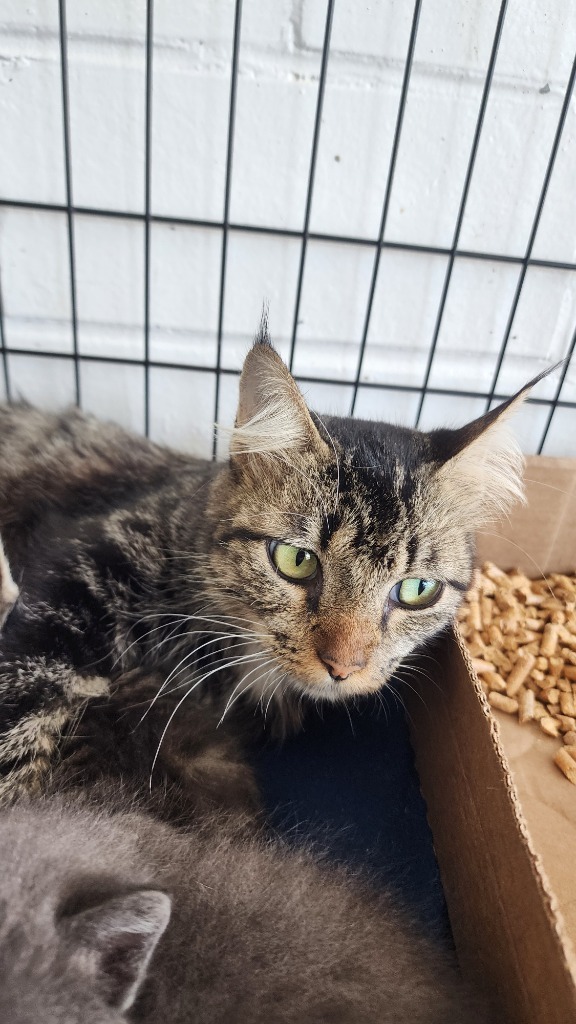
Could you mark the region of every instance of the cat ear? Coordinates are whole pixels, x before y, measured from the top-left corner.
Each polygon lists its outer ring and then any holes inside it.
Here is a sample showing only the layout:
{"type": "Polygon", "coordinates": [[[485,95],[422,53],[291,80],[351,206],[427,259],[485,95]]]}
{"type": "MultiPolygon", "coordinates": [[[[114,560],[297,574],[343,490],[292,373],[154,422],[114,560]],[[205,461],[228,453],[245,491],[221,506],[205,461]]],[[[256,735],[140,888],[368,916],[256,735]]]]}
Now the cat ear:
{"type": "Polygon", "coordinates": [[[153,890],[140,890],[109,899],[94,907],[81,911],[66,919],[67,937],[74,947],[73,958],[79,969],[90,976],[108,1005],[124,1012],[132,1006],[145,977],[152,954],[169,921],[172,901],[164,892],[153,890]]]}
{"type": "Polygon", "coordinates": [[[489,412],[461,428],[454,430],[436,430],[429,433],[433,449],[441,465],[438,474],[452,505],[460,509],[473,528],[506,513],[516,501],[524,502],[523,473],[524,460],[517,441],[508,426],[508,420],[518,409],[531,389],[555,367],[540,374],[509,399],[489,412]]]}
{"type": "Polygon", "coordinates": [[[321,437],[292,375],[270,343],[264,321],[259,335],[253,347],[246,357],[240,379],[239,400],[235,426],[231,436],[230,453],[231,458],[244,455],[272,456],[290,452],[320,449],[329,453],[328,445],[321,437]]]}

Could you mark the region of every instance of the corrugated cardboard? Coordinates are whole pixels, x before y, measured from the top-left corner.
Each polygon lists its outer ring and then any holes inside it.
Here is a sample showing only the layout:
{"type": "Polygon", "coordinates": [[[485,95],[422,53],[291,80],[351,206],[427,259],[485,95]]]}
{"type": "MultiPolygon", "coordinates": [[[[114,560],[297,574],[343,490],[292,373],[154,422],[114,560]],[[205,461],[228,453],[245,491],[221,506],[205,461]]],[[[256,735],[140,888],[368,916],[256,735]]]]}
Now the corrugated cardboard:
{"type": "MultiPolygon", "coordinates": [[[[576,1024],[576,790],[551,762],[558,742],[540,734],[535,725],[522,726],[502,714],[497,720],[472,673],[470,663],[455,635],[440,644],[437,651],[439,689],[423,681],[409,703],[417,765],[428,810],[458,953],[463,971],[491,993],[503,1024],[576,1024]]],[[[576,568],[576,460],[531,458],[527,465],[528,506],[517,511],[499,530],[487,531],[479,538],[479,560],[489,558],[505,569],[517,566],[532,577],[551,570],[573,572],[576,568]]]]}
{"type": "Polygon", "coordinates": [[[532,578],[551,571],[573,572],[576,567],[576,459],[541,457],[530,457],[527,461],[525,475],[527,503],[524,507],[518,506],[508,521],[484,531],[478,536],[478,554],[479,562],[489,559],[504,569],[518,567],[532,578]]]}

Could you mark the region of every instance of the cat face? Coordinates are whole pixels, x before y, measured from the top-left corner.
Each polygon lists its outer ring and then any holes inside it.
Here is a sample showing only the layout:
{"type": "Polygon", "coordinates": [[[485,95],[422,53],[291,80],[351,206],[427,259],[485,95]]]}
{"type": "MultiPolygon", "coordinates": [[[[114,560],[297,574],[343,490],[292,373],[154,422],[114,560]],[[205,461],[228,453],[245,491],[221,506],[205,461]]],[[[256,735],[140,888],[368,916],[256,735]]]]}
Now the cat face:
{"type": "Polygon", "coordinates": [[[405,658],[450,623],[473,574],[474,530],[521,495],[521,455],[502,422],[521,395],[464,428],[424,433],[380,423],[316,417],[308,411],[292,377],[270,345],[261,340],[247,357],[241,380],[238,417],[232,437],[230,465],[217,480],[211,511],[216,528],[209,564],[220,606],[258,634],[256,645],[267,657],[251,662],[245,681],[255,692],[277,681],[280,690],[287,688],[331,701],[379,690],[405,658]]]}

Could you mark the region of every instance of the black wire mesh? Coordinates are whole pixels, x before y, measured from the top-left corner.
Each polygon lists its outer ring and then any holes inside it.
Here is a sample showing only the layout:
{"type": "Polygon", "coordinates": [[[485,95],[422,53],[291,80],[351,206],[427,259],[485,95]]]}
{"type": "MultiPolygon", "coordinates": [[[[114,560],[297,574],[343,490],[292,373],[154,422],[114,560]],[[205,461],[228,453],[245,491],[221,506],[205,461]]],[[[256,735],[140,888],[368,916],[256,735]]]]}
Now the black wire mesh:
{"type": "Polygon", "coordinates": [[[420,397],[415,424],[419,424],[432,369],[445,308],[459,239],[462,226],[482,129],[502,33],[508,0],[502,0],[498,18],[475,131],[461,198],[448,262],[432,339],[423,382],[423,389],[420,397]]]}
{"type": "Polygon", "coordinates": [[[151,290],[151,254],[150,250],[151,214],[152,135],[153,63],[153,27],[154,9],[153,0],[147,0],[146,9],[146,63],[145,86],[145,141],[144,220],[144,428],[147,437],[150,432],[150,312],[151,290]]]}
{"type": "Polygon", "coordinates": [[[302,292],[310,219],[315,177],[318,146],[322,120],[322,115],[329,55],[334,5],[334,0],[328,0],[318,92],[310,164],[304,221],[296,293],[289,361],[289,368],[293,369],[302,292]]]}
{"type": "Polygon", "coordinates": [[[78,324],[76,286],[75,247],[73,213],[72,168],[70,138],[69,91],[67,43],[66,0],[59,0],[59,29],[62,97],[64,152],[66,202],[70,283],[70,296],[74,361],[75,396],[76,404],[80,405],[80,376],[78,338],[78,324]]]}
{"type": "MultiPolygon", "coordinates": [[[[493,399],[498,379],[508,344],[528,266],[541,218],[548,189],[565,125],[571,99],[573,94],[576,75],[576,56],[575,56],[565,94],[560,117],[555,134],[537,207],[532,226],[524,259],[516,288],[496,366],[487,402],[487,410],[493,399]]],[[[540,450],[545,442],[546,433],[541,440],[540,450]]]]}
{"type": "MultiPolygon", "coordinates": [[[[226,163],[226,171],[224,197],[224,213],[222,227],[222,245],[217,337],[215,396],[215,422],[218,422],[219,416],[220,381],[221,371],[226,279],[228,244],[230,201],[236,105],[242,10],[242,0],[236,0],[233,41],[233,50],[231,74],[226,163]]],[[[214,434],[212,453],[215,459],[217,452],[217,438],[214,434]]]]}
{"type": "Polygon", "coordinates": [[[9,371],[8,362],[8,351],[4,339],[4,317],[2,296],[1,285],[0,287],[0,352],[2,356],[2,364],[3,368],[4,384],[7,398],[11,399],[11,392],[9,371]]]}
{"type": "MultiPolygon", "coordinates": [[[[367,301],[354,373],[350,377],[297,375],[304,383],[346,385],[352,387],[351,414],[355,412],[360,388],[402,392],[419,396],[414,425],[419,423],[427,394],[482,399],[488,409],[493,401],[507,396],[497,388],[527,271],[533,267],[575,272],[576,263],[533,257],[533,250],[549,186],[566,123],[576,79],[576,58],[566,89],[525,253],[518,255],[471,250],[458,247],[507,11],[508,0],[501,0],[452,239],[449,247],[386,239],[387,222],[397,158],[402,141],[402,132],[423,0],[415,0],[389,164],[385,179],[382,212],[375,237],[346,236],[310,230],[312,205],[335,5],[336,0],[327,1],[303,224],[301,230],[234,221],[230,218],[236,110],[241,42],[242,0],[235,0],[232,40],[225,178],[222,219],[204,219],[157,214],[152,210],[152,114],[153,108],[154,0],[146,0],[145,83],[144,210],[139,212],[75,205],[73,197],[66,0],[58,0],[65,185],[66,203],[35,202],[0,196],[0,207],[30,211],[39,210],[65,214],[67,223],[72,341],[72,352],[39,351],[26,347],[10,348],[6,338],[0,276],[0,350],[6,394],[11,396],[10,353],[46,358],[56,357],[73,363],[76,401],[81,403],[81,364],[93,362],[144,367],[144,429],[150,433],[150,372],[152,368],[212,374],[215,382],[214,402],[215,420],[220,414],[220,383],[224,376],[237,375],[238,370],[224,366],[222,358],[227,279],[228,242],[231,233],[244,232],[299,240],[300,248],[289,355],[291,368],[299,341],[298,333],[308,242],[370,247],[374,254],[367,301]],[[142,359],[84,353],[79,350],[75,242],[75,216],[140,222],[144,228],[144,346],[142,359]],[[221,234],[220,274],[215,359],[211,365],[165,361],[150,356],[152,226],[162,224],[208,229],[221,234]],[[363,380],[363,367],[382,252],[389,250],[447,257],[443,284],[421,384],[417,385],[363,380]],[[454,267],[462,259],[518,265],[519,274],[489,388],[476,390],[431,386],[431,376],[454,267]]],[[[531,403],[549,410],[537,450],[542,451],[557,409],[576,409],[576,403],[560,398],[576,345],[576,328],[552,398],[530,398],[531,403]]]]}
{"type": "Polygon", "coordinates": [[[363,362],[368,336],[385,232],[397,157],[400,141],[416,41],[421,8],[421,0],[416,0],[414,9],[406,61],[395,129],[390,162],[386,185],[381,219],[380,223],[362,335],[350,412],[354,415],[362,371],[363,362]]]}

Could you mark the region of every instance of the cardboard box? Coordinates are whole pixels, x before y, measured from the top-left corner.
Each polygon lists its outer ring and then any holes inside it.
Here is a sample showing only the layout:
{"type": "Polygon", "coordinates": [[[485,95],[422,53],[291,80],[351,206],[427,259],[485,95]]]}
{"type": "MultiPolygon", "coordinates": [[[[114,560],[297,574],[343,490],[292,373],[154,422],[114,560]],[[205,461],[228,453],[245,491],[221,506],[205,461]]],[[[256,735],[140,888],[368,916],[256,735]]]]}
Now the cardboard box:
{"type": "MultiPolygon", "coordinates": [[[[576,789],[561,774],[551,760],[559,743],[539,733],[535,725],[522,726],[505,715],[495,716],[471,671],[470,661],[455,635],[444,639],[435,653],[439,666],[437,677],[442,692],[421,682],[408,702],[416,757],[462,971],[493,994],[502,1022],[509,1024],[574,1024],[576,1020],[576,789]]],[[[479,537],[479,562],[489,558],[504,569],[518,567],[531,577],[551,571],[576,571],[576,459],[529,458],[526,471],[528,506],[515,512],[508,523],[479,537]]]]}

